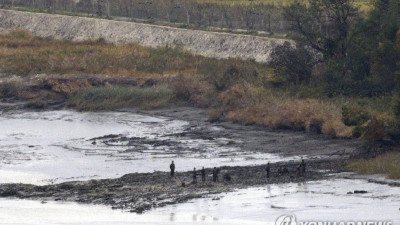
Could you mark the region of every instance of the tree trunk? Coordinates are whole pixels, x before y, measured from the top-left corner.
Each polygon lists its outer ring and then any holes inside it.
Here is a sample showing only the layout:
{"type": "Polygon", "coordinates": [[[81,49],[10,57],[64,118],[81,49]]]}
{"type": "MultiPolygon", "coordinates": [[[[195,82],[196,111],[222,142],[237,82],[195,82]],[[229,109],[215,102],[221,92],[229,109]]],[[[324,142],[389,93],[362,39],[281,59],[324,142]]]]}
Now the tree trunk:
{"type": "Polygon", "coordinates": [[[109,0],[107,0],[106,4],[107,10],[107,18],[111,17],[110,16],[110,14],[109,7],[110,9],[109,0]]]}
{"type": "Polygon", "coordinates": [[[190,15],[189,10],[186,10],[186,17],[187,21],[186,21],[189,26],[190,23],[190,15]]]}

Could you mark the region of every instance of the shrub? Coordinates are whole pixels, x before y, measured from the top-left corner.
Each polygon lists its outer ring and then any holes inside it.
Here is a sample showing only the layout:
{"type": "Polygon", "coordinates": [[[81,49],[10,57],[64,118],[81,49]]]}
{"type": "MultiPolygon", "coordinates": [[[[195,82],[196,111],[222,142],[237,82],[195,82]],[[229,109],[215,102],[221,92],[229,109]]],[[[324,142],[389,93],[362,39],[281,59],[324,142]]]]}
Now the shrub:
{"type": "Polygon", "coordinates": [[[238,59],[228,59],[226,60],[206,60],[201,62],[198,68],[198,73],[203,74],[208,82],[214,86],[217,91],[224,91],[228,89],[233,85],[245,82],[252,83],[261,83],[259,71],[263,66],[251,61],[245,61],[238,59]]]}
{"type": "Polygon", "coordinates": [[[366,130],[362,136],[362,138],[369,141],[370,142],[381,141],[388,137],[388,135],[385,124],[381,121],[374,118],[372,119],[371,119],[366,128],[366,130]]]}
{"type": "Polygon", "coordinates": [[[198,77],[186,76],[181,75],[171,81],[171,85],[170,86],[177,99],[188,102],[192,105],[198,107],[209,107],[215,98],[216,93],[212,86],[207,81],[202,80],[198,77]]]}
{"type": "Polygon", "coordinates": [[[221,116],[221,111],[217,109],[211,109],[209,112],[208,116],[208,120],[211,122],[216,122],[220,120],[222,115],[221,116]]]}
{"type": "Polygon", "coordinates": [[[9,82],[5,83],[1,83],[0,86],[0,97],[5,98],[15,97],[18,96],[18,88],[16,84],[12,82],[9,82]]]}
{"type": "Polygon", "coordinates": [[[275,69],[277,74],[283,79],[285,83],[299,85],[304,82],[306,83],[310,80],[312,69],[316,62],[316,56],[308,50],[302,47],[295,48],[293,45],[287,42],[283,45],[275,48],[274,49],[271,54],[271,64],[275,69]]]}
{"type": "Polygon", "coordinates": [[[361,125],[370,120],[371,115],[370,114],[365,108],[362,108],[358,106],[350,106],[346,105],[342,107],[342,111],[343,121],[347,126],[352,126],[361,125]]]}

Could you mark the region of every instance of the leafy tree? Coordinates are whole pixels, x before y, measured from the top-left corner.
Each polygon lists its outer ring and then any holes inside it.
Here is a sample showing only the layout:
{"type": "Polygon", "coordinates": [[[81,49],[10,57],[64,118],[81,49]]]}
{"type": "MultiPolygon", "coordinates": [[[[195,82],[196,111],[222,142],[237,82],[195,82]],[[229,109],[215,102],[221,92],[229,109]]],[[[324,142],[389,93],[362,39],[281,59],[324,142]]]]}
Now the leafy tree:
{"type": "Polygon", "coordinates": [[[317,61],[317,58],[308,50],[302,47],[298,47],[296,48],[292,45],[287,42],[284,45],[276,47],[273,51],[271,55],[272,59],[271,63],[275,68],[276,73],[282,77],[286,83],[294,84],[295,85],[299,85],[302,83],[308,83],[310,79],[313,67],[317,61]]]}
{"type": "Polygon", "coordinates": [[[346,58],[350,40],[350,30],[354,20],[357,16],[357,9],[355,8],[352,0],[309,0],[309,6],[301,3],[297,2],[285,8],[284,12],[284,16],[289,23],[293,36],[300,44],[309,46],[319,52],[323,53],[325,58],[335,57],[338,58],[346,58]]]}

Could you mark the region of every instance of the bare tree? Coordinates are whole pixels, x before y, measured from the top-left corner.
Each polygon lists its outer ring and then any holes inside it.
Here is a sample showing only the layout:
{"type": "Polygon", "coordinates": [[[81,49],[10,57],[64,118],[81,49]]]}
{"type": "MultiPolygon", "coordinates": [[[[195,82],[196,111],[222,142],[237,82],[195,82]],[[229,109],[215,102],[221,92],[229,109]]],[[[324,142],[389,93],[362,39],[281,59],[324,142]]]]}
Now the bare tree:
{"type": "Polygon", "coordinates": [[[186,18],[186,24],[188,24],[188,26],[191,22],[191,18],[193,9],[193,5],[194,5],[192,0],[180,0],[179,5],[181,5],[181,6],[184,10],[186,18]]]}
{"type": "Polygon", "coordinates": [[[166,20],[169,22],[171,22],[171,14],[174,7],[174,0],[159,0],[158,3],[160,6],[160,7],[164,12],[166,16],[166,20]]]}

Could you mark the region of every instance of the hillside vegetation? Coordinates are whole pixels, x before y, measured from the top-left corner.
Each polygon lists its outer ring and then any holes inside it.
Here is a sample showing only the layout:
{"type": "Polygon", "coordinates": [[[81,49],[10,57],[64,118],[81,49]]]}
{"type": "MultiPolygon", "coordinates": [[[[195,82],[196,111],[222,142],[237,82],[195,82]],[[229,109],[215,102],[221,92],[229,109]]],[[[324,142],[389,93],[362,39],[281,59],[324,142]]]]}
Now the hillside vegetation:
{"type": "MultiPolygon", "coordinates": [[[[127,107],[153,108],[169,105],[187,105],[208,108],[210,121],[229,120],[245,124],[256,124],[275,129],[289,129],[322,134],[334,138],[360,138],[367,144],[360,155],[368,157],[377,156],[389,150],[396,150],[400,142],[400,18],[397,0],[377,0],[366,16],[349,0],[334,1],[328,0],[310,0],[307,5],[296,3],[282,8],[282,15],[293,38],[296,42],[296,49],[289,44],[275,48],[271,56],[272,62],[267,64],[237,59],[213,59],[192,55],[178,48],[165,47],[152,49],[134,43],[121,45],[110,44],[101,39],[81,42],[57,41],[35,37],[25,31],[17,30],[0,36],[0,67],[7,78],[14,74],[28,78],[40,73],[62,76],[66,74],[82,77],[97,74],[108,77],[128,77],[142,80],[133,84],[113,82],[87,82],[63,93],[66,100],[66,105],[81,110],[105,110],[127,107]]],[[[0,97],[26,99],[32,101],[44,101],[46,96],[28,95],[26,89],[11,79],[0,83],[0,97]]],[[[351,168],[361,171],[366,164],[362,161],[351,168]]],[[[53,91],[51,83],[47,82],[43,87],[53,91]]],[[[380,163],[379,158],[369,163],[380,163]]],[[[395,168],[396,172],[399,165],[395,163],[395,168]]]]}
{"type": "MultiPolygon", "coordinates": [[[[390,101],[381,101],[381,97],[373,98],[345,98],[341,97],[327,98],[320,93],[307,87],[298,88],[286,86],[280,87],[282,81],[270,65],[236,59],[218,60],[192,55],[179,49],[161,48],[154,49],[142,47],[136,44],[115,45],[106,43],[102,40],[75,42],[58,41],[35,37],[23,30],[16,30],[0,36],[0,63],[3,73],[29,77],[38,73],[51,74],[72,74],[84,76],[91,74],[99,74],[140,78],[148,78],[156,81],[148,87],[118,86],[90,87],[83,86],[83,89],[70,95],[68,105],[81,110],[107,110],[125,107],[151,108],[175,104],[188,104],[200,107],[210,107],[210,120],[227,119],[241,123],[265,125],[272,128],[301,130],[325,134],[334,137],[344,137],[361,136],[371,118],[376,117],[388,125],[393,119],[393,115],[390,111],[390,101]],[[362,133],[354,133],[354,129],[362,133]]],[[[3,83],[3,98],[8,92],[6,87],[3,83]]]]}

